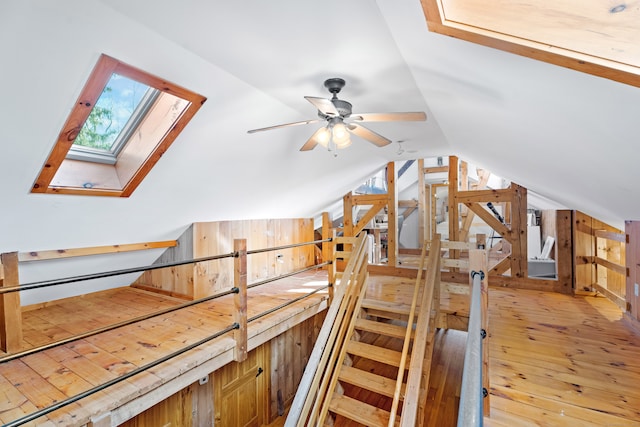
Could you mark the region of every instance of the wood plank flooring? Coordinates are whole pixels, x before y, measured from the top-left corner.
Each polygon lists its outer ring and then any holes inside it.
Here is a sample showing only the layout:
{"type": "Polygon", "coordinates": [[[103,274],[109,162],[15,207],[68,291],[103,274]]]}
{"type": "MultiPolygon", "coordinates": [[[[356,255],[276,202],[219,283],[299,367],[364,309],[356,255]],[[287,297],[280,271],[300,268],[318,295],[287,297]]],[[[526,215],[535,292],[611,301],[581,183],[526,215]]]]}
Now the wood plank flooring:
{"type": "Polygon", "coordinates": [[[484,421],[487,426],[640,426],[640,337],[623,321],[621,312],[613,303],[602,297],[574,297],[552,293],[501,288],[490,288],[490,355],[491,415],[484,421]]]}
{"type": "MultiPolygon", "coordinates": [[[[224,297],[89,337],[0,364],[0,423],[7,423],[89,389],[207,337],[233,323],[233,294],[224,297]]],[[[66,337],[184,302],[173,298],[137,289],[126,287],[69,299],[23,312],[25,328],[24,339],[26,348],[44,344],[66,337]]],[[[104,413],[178,378],[182,374],[206,365],[212,370],[227,363],[231,356],[234,343],[230,334],[226,334],[180,356],[85,399],[64,407],[27,425],[52,425],[81,426],[87,423],[93,415],[104,413]]],[[[326,273],[310,271],[248,290],[248,318],[253,317],[326,285],[326,273]]],[[[297,321],[324,308],[328,292],[324,290],[282,309],[251,322],[248,327],[249,350],[289,328],[297,321]]]]}

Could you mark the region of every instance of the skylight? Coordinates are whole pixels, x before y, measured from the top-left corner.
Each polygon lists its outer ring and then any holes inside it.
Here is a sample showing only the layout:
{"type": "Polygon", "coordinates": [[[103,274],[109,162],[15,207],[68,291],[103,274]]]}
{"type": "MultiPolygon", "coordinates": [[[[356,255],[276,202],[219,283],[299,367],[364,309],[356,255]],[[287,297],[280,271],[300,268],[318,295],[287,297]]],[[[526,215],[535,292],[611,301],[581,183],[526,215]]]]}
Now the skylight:
{"type": "Polygon", "coordinates": [[[91,161],[112,164],[116,164],[116,157],[158,97],[159,91],[139,82],[115,73],[110,78],[69,151],[66,157],[68,159],[91,161]]]}
{"type": "Polygon", "coordinates": [[[94,69],[60,134],[32,189],[33,193],[80,194],[128,197],[160,158],[204,102],[206,98],[130,66],[103,54],[94,69]]]}

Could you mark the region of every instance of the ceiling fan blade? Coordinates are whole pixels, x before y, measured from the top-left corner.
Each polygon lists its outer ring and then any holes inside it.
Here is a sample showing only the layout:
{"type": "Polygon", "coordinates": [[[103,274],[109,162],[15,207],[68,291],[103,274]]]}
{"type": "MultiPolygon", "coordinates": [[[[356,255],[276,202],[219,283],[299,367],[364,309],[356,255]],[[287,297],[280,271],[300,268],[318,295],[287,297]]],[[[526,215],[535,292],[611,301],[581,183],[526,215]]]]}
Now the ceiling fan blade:
{"type": "Polygon", "coordinates": [[[350,131],[356,135],[380,147],[390,144],[392,141],[385,137],[361,125],[352,123],[347,126],[350,131]]]}
{"type": "Polygon", "coordinates": [[[426,121],[426,114],[423,112],[398,112],[396,113],[373,113],[355,114],[350,117],[351,119],[361,121],[426,121]]]}
{"type": "Polygon", "coordinates": [[[313,149],[319,144],[319,140],[318,138],[321,133],[327,129],[324,127],[322,127],[316,131],[306,142],[300,149],[300,151],[309,151],[313,149]]]}
{"type": "Polygon", "coordinates": [[[325,120],[315,119],[311,119],[313,120],[308,120],[290,123],[278,125],[267,127],[249,130],[248,133],[255,133],[257,132],[271,130],[280,128],[285,127],[300,125],[308,124],[317,123],[325,120]]]}
{"type": "Polygon", "coordinates": [[[334,105],[331,100],[325,98],[306,96],[303,97],[316,107],[319,111],[325,115],[334,116],[339,116],[339,112],[334,105]]]}

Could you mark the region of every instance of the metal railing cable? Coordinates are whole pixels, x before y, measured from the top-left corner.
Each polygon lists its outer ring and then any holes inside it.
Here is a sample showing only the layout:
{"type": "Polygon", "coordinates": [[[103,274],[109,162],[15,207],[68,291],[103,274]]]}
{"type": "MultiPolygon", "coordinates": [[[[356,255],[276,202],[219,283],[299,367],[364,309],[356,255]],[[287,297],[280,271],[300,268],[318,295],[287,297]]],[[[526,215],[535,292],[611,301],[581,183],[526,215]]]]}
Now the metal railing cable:
{"type": "Polygon", "coordinates": [[[319,288],[317,288],[312,291],[293,299],[288,301],[273,308],[265,311],[259,314],[253,316],[247,319],[247,323],[253,322],[258,319],[281,309],[293,304],[314,294],[321,291],[329,288],[331,286],[327,285],[319,288]]]}
{"type": "Polygon", "coordinates": [[[227,333],[239,328],[239,324],[235,323],[226,328],[176,351],[162,357],[145,365],[139,367],[120,376],[78,394],[57,402],[49,406],[18,419],[3,425],[3,427],[17,427],[70,404],[76,402],[81,399],[92,395],[107,388],[148,370],[162,363],[181,355],[186,352],[206,343],[227,333]]]}
{"type": "Polygon", "coordinates": [[[256,254],[260,253],[280,250],[293,248],[303,246],[312,245],[320,243],[330,242],[334,239],[331,238],[327,238],[329,239],[311,241],[285,245],[254,250],[247,250],[247,255],[256,254]]]}
{"type": "Polygon", "coordinates": [[[482,341],[486,332],[482,330],[481,313],[481,281],[484,277],[484,272],[471,271],[471,275],[473,283],[473,287],[471,291],[469,325],[465,353],[457,427],[481,427],[483,423],[483,404],[484,394],[482,376],[482,366],[483,360],[482,341]]]}
{"type": "MultiPolygon", "coordinates": [[[[73,396],[6,424],[1,427],[17,427],[70,404],[76,402],[81,399],[90,396],[137,374],[145,371],[185,353],[220,336],[239,328],[239,323],[234,323],[226,328],[207,337],[149,363],[100,385],[73,396]]],[[[313,295],[323,290],[327,289],[329,285],[319,288],[258,314],[247,319],[247,323],[252,322],[313,295]]],[[[230,290],[215,296],[215,298],[237,292],[237,287],[230,290]]],[[[187,304],[194,305],[203,301],[193,301],[187,304]]],[[[213,299],[210,296],[205,299],[213,299]]]]}
{"type": "MultiPolygon", "coordinates": [[[[40,346],[19,352],[0,357],[0,364],[12,360],[62,345],[69,343],[73,341],[86,338],[121,327],[173,312],[196,305],[238,292],[238,288],[234,288],[209,296],[170,307],[113,324],[75,335],[40,346]]],[[[304,272],[322,267],[331,263],[325,262],[320,264],[315,265],[301,269],[248,285],[247,289],[259,286],[304,272]]],[[[311,293],[317,292],[317,290],[311,293]]]]}
{"type": "Polygon", "coordinates": [[[82,333],[40,346],[19,352],[10,354],[6,356],[0,357],[0,363],[2,363],[62,345],[81,339],[87,338],[95,335],[135,323],[166,314],[182,309],[186,308],[225,296],[230,294],[237,293],[237,288],[231,288],[230,290],[177,305],[133,318],[110,325],[82,333]]]}
{"type": "Polygon", "coordinates": [[[331,260],[323,263],[313,265],[290,273],[285,273],[281,275],[275,276],[271,278],[256,282],[247,285],[247,289],[249,289],[263,285],[280,279],[285,278],[304,272],[326,266],[331,264],[331,260]]]}
{"type": "Polygon", "coordinates": [[[103,278],[132,273],[142,272],[159,269],[215,260],[226,258],[231,258],[239,255],[235,252],[230,253],[198,258],[187,260],[141,267],[136,267],[91,274],[75,276],[59,279],[55,279],[26,283],[16,286],[0,288],[0,295],[7,293],[41,288],[96,279],[103,278]]]}

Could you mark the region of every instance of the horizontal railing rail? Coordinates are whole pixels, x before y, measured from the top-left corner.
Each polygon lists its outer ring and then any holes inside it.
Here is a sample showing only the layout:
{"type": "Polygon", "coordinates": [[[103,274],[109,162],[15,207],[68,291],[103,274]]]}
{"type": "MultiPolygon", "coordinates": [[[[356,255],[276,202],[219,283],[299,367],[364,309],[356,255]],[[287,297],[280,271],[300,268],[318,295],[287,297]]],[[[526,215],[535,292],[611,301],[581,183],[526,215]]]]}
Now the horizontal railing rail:
{"type": "Polygon", "coordinates": [[[483,338],[481,318],[481,281],[484,277],[484,272],[471,271],[470,275],[472,279],[468,333],[466,345],[457,427],[474,427],[483,425],[483,357],[482,342],[483,338]]]}

